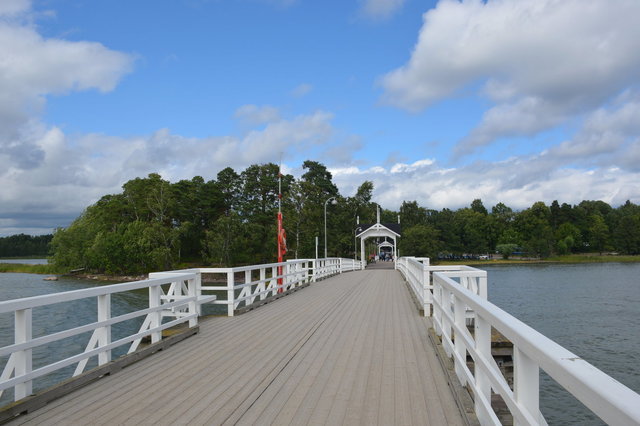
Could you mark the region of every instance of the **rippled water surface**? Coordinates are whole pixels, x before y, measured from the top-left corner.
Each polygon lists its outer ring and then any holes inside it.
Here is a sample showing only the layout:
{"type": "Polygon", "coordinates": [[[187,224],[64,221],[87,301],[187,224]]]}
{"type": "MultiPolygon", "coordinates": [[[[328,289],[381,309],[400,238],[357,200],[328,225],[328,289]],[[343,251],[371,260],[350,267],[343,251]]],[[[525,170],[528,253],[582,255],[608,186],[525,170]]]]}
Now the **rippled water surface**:
{"type": "MultiPolygon", "coordinates": [[[[97,321],[97,298],[93,297],[76,301],[57,304],[33,309],[33,338],[97,321]]],[[[43,281],[43,275],[14,273],[0,273],[0,301],[80,289],[97,286],[95,282],[61,278],[57,281],[43,281]]],[[[88,342],[91,332],[79,335],[33,349],[33,365],[34,369],[58,360],[83,352],[88,342]]],[[[112,317],[148,307],[147,291],[137,291],[116,294],[112,295],[111,303],[112,317]]],[[[34,380],[34,391],[43,389],[71,376],[75,367],[74,365],[34,380]]],[[[0,314],[0,346],[13,344],[14,334],[14,326],[13,313],[0,314]]],[[[112,341],[137,332],[142,322],[143,317],[112,326],[112,341]]],[[[0,400],[1,405],[13,399],[12,390],[7,390],[0,400]]],[[[122,347],[113,351],[114,358],[126,352],[126,348],[122,347]]],[[[4,368],[8,356],[0,357],[0,368],[4,368]]],[[[89,368],[97,363],[94,360],[89,363],[89,368]]]]}
{"type": "MultiPolygon", "coordinates": [[[[488,271],[489,295],[490,301],[637,392],[640,391],[640,264],[606,264],[506,266],[482,267],[488,271]]],[[[544,374],[541,381],[541,410],[550,424],[601,424],[603,423],[544,374]]]]}

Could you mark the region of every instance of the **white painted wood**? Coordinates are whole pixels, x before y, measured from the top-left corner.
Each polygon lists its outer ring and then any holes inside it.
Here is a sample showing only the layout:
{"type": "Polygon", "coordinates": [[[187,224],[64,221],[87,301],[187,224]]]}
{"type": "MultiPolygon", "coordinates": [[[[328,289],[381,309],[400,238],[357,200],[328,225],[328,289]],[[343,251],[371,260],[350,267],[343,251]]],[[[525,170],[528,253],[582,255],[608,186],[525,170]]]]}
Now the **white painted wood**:
{"type": "Polygon", "coordinates": [[[455,351],[458,357],[463,362],[455,363],[455,371],[462,386],[466,386],[467,381],[464,375],[463,368],[466,367],[466,348],[462,336],[463,332],[466,332],[466,321],[465,312],[466,306],[461,298],[454,296],[454,319],[456,327],[455,338],[455,351]]]}
{"type": "MultiPolygon", "coordinates": [[[[513,351],[514,373],[514,398],[517,403],[539,424],[540,419],[535,417],[542,416],[537,413],[539,413],[539,368],[535,361],[528,356],[516,346],[514,344],[513,351]]],[[[525,420],[524,422],[516,418],[513,423],[517,426],[528,424],[525,420]]]]}
{"type": "Polygon", "coordinates": [[[199,334],[130,367],[121,373],[110,376],[26,416],[17,422],[49,424],[307,424],[392,424],[459,425],[463,423],[427,335],[428,322],[416,314],[404,285],[393,271],[366,271],[339,275],[240,316],[202,321],[199,334]]]}
{"type": "MultiPolygon", "coordinates": [[[[434,272],[434,299],[436,316],[434,322],[437,333],[442,335],[445,349],[450,345],[447,318],[451,303],[451,294],[460,299],[475,312],[476,322],[483,324],[480,328],[490,326],[495,328],[514,344],[514,374],[514,385],[518,394],[510,389],[492,358],[487,358],[486,349],[482,351],[476,350],[477,345],[470,337],[463,339],[466,349],[474,360],[476,370],[480,369],[486,375],[482,379],[471,384],[475,386],[474,393],[481,396],[486,395],[486,377],[490,382],[492,387],[496,393],[500,394],[514,417],[515,424],[547,424],[538,409],[539,387],[539,369],[543,369],[550,376],[604,421],[610,424],[640,424],[640,395],[615,380],[582,359],[497,307],[452,279],[449,272],[434,272]],[[438,318],[441,310],[442,318],[438,318]]],[[[480,276],[478,292],[482,294],[483,280],[480,276]]],[[[456,358],[456,362],[462,362],[456,358]]]]}
{"type": "MultiPolygon", "coordinates": [[[[491,407],[491,382],[488,376],[483,369],[478,366],[474,370],[475,387],[473,387],[474,393],[474,404],[475,412],[481,424],[493,424],[495,416],[491,407]]],[[[491,347],[491,325],[484,318],[477,316],[474,322],[474,336],[475,350],[482,358],[487,360],[492,358],[491,347]]]]}
{"type": "MultiPolygon", "coordinates": [[[[15,310],[15,344],[27,342],[32,339],[32,309],[27,309],[15,310]]],[[[27,349],[15,352],[14,369],[16,377],[28,375],[32,372],[32,349],[27,349]]],[[[16,384],[14,391],[16,401],[25,397],[32,393],[32,380],[27,380],[20,383],[16,384]]]]}
{"type": "MultiPolygon", "coordinates": [[[[111,295],[108,294],[98,296],[98,322],[105,322],[111,319],[111,295]]],[[[97,345],[103,347],[109,345],[111,342],[111,325],[106,325],[97,329],[96,328],[97,340],[97,345]]],[[[99,354],[98,359],[98,364],[103,365],[111,361],[111,351],[104,351],[99,354]]]]}

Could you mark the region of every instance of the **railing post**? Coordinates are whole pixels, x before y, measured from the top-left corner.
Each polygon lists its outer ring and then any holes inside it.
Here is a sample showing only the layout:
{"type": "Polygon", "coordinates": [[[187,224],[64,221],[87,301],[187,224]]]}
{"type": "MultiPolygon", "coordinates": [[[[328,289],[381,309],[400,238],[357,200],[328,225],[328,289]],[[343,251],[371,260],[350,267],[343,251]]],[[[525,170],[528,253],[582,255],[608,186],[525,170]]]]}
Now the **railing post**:
{"type": "Polygon", "coordinates": [[[188,303],[188,311],[191,315],[195,314],[197,315],[189,320],[189,326],[190,328],[194,327],[198,324],[199,306],[197,299],[199,293],[199,288],[198,283],[200,275],[198,274],[195,279],[189,280],[187,281],[188,291],[188,297],[195,297],[196,299],[188,303]]]}
{"type": "Polygon", "coordinates": [[[267,287],[265,282],[266,278],[266,269],[264,268],[260,268],[260,278],[259,278],[261,282],[258,286],[258,288],[260,292],[260,300],[262,300],[266,299],[268,295],[264,292],[266,288],[267,287]]]}
{"type": "MultiPolygon", "coordinates": [[[[111,318],[111,294],[105,294],[97,297],[98,301],[98,322],[106,321],[111,318]]],[[[111,343],[111,326],[107,325],[96,330],[98,347],[104,347],[111,343]]],[[[98,365],[104,365],[111,361],[111,350],[107,350],[98,354],[98,365]]]]}
{"type": "Polygon", "coordinates": [[[451,314],[451,292],[443,286],[441,289],[442,293],[441,294],[441,302],[442,315],[441,322],[442,326],[443,344],[447,356],[452,357],[451,349],[452,350],[448,342],[452,340],[452,331],[451,324],[449,318],[451,314]]]}
{"type": "MultiPolygon", "coordinates": [[[[196,274],[195,287],[196,293],[196,297],[199,298],[202,296],[202,278],[200,270],[198,270],[196,274]]],[[[197,313],[197,315],[200,316],[202,315],[202,308],[201,306],[198,302],[196,305],[197,313]]]]}
{"type": "Polygon", "coordinates": [[[311,262],[312,273],[311,280],[312,282],[316,282],[317,280],[318,269],[317,268],[318,260],[316,259],[312,259],[311,262]]]}
{"type": "Polygon", "coordinates": [[[271,283],[276,285],[272,286],[271,296],[275,296],[278,292],[279,285],[278,282],[278,267],[272,267],[271,270],[271,283]]]}
{"type": "MultiPolygon", "coordinates": [[[[249,285],[249,288],[245,287],[244,286],[243,292],[247,292],[250,297],[249,299],[245,299],[244,302],[245,306],[247,306],[253,303],[255,299],[256,298],[252,296],[253,292],[249,285]]],[[[245,273],[244,284],[247,284],[251,282],[251,278],[252,272],[251,270],[246,270],[245,273]]]]}
{"type": "Polygon", "coordinates": [[[235,304],[234,274],[233,270],[227,272],[227,292],[228,314],[230,317],[234,316],[235,304]]]}
{"type": "Polygon", "coordinates": [[[344,273],[343,272],[342,268],[343,264],[343,262],[342,258],[339,258],[338,261],[338,269],[340,274],[344,273]]]}
{"type": "Polygon", "coordinates": [[[478,295],[482,298],[486,300],[488,299],[487,275],[488,274],[484,270],[483,273],[479,278],[478,276],[478,295]]]}
{"type": "MultiPolygon", "coordinates": [[[[532,418],[539,420],[541,415],[539,409],[539,367],[536,362],[528,356],[514,344],[513,351],[514,373],[514,397],[517,403],[526,409],[530,414],[532,418]]],[[[514,416],[514,425],[519,426],[521,423],[514,416]]]]}
{"type": "MultiPolygon", "coordinates": [[[[15,344],[29,342],[32,338],[32,309],[15,310],[15,344]]],[[[32,369],[32,349],[15,352],[15,375],[16,377],[31,373],[32,369]]],[[[16,402],[32,393],[32,381],[30,380],[23,383],[17,384],[14,389],[14,398],[16,402]]]]}
{"type": "Polygon", "coordinates": [[[466,306],[463,300],[454,295],[454,319],[456,327],[455,336],[454,347],[460,361],[457,359],[454,360],[455,371],[462,386],[465,386],[467,381],[461,363],[466,363],[466,349],[462,335],[460,331],[466,329],[466,321],[465,316],[466,306]]]}
{"type": "Polygon", "coordinates": [[[442,337],[442,289],[434,274],[433,279],[433,305],[434,327],[437,335],[442,337]]]}
{"type": "Polygon", "coordinates": [[[431,317],[431,306],[433,302],[433,298],[430,287],[430,280],[429,267],[428,263],[423,263],[422,270],[423,306],[424,316],[431,317]]]}
{"type": "MultiPolygon", "coordinates": [[[[486,410],[486,406],[482,403],[481,398],[483,398],[487,404],[491,404],[491,387],[489,378],[482,368],[474,367],[475,388],[476,396],[474,404],[475,408],[474,410],[481,424],[490,424],[491,415],[486,410]]],[[[474,326],[474,335],[476,352],[487,361],[492,359],[491,346],[491,325],[482,317],[476,314],[474,326]]]]}
{"type": "MultiPolygon", "coordinates": [[[[161,289],[159,285],[153,285],[149,287],[149,308],[157,308],[161,306],[161,289]]],[[[162,318],[162,312],[158,310],[149,314],[150,318],[150,329],[158,328],[161,324],[162,318]]],[[[151,339],[152,343],[156,343],[162,340],[162,335],[161,331],[154,331],[151,335],[151,339]]]]}

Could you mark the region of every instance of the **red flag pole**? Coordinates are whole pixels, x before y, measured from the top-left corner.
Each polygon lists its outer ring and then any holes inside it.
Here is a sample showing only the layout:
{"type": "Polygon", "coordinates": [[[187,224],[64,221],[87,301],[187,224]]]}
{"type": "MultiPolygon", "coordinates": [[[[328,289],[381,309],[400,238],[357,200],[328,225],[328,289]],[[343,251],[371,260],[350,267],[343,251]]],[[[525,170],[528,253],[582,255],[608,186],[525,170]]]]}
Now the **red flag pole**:
{"type": "MultiPolygon", "coordinates": [[[[283,227],[283,219],[281,207],[282,194],[281,187],[282,174],[279,167],[278,178],[278,203],[277,226],[277,259],[278,263],[283,263],[283,255],[287,252],[286,243],[286,236],[285,231],[283,227]]],[[[279,278],[277,279],[278,289],[278,294],[283,292],[282,286],[283,282],[282,276],[283,272],[283,267],[278,265],[277,270],[279,278]]]]}

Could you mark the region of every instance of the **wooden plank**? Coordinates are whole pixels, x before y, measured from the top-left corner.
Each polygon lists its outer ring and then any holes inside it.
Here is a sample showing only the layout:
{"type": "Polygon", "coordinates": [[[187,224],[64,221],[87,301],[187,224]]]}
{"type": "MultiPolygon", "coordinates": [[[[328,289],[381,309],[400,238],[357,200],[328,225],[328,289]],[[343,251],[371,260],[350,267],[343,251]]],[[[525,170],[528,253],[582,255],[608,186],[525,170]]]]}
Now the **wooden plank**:
{"type": "Polygon", "coordinates": [[[462,424],[462,419],[428,339],[426,319],[419,316],[411,303],[408,291],[397,272],[392,270],[369,270],[343,274],[320,282],[238,317],[213,319],[201,322],[199,334],[178,345],[57,401],[40,410],[17,419],[16,424],[88,424],[190,423],[197,424],[301,424],[462,424]]]}

